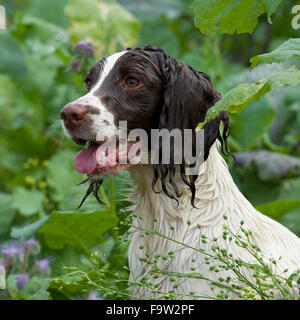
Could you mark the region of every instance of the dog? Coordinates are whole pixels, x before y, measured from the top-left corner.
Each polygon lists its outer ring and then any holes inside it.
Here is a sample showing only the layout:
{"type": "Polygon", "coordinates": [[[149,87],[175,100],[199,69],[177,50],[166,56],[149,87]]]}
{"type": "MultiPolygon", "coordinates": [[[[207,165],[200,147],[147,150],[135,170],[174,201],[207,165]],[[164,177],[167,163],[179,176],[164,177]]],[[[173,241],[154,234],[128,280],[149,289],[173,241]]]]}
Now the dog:
{"type": "MultiPolygon", "coordinates": [[[[162,298],[169,294],[181,299],[207,299],[221,292],[222,288],[214,284],[222,278],[239,280],[241,276],[255,281],[253,269],[243,266],[239,269],[240,275],[225,267],[212,267],[212,263],[218,264],[213,257],[213,241],[227,249],[229,255],[247,262],[256,262],[250,251],[237,244],[240,239],[238,233],[242,230],[250,230],[252,248],[258,247],[266,263],[272,260],[278,274],[282,274],[286,268],[289,274],[300,267],[300,239],[287,228],[256,210],[242,194],[234,183],[224,159],[218,149],[230,155],[227,140],[230,130],[227,112],[220,112],[218,117],[204,124],[203,160],[197,173],[186,175],[185,168],[189,165],[184,161],[178,165],[171,159],[170,163],[162,163],[160,157],[157,164],[123,164],[111,161],[113,155],[120,161],[122,141],[118,140],[117,147],[111,150],[104,162],[99,152],[103,143],[99,141],[105,136],[106,141],[114,137],[118,138],[120,121],[126,121],[128,131],[140,128],[150,135],[151,130],[191,129],[193,133],[192,146],[193,149],[197,125],[204,121],[207,110],[222,98],[214,87],[208,75],[202,72],[198,72],[188,65],[177,61],[162,49],[149,45],[142,48],[129,48],[101,59],[90,71],[85,80],[87,90],[86,94],[65,106],[60,113],[65,133],[76,143],[82,145],[89,143],[87,148],[79,152],[74,161],[77,171],[87,174],[90,186],[83,200],[92,192],[98,199],[98,190],[105,177],[117,174],[126,169],[130,171],[134,189],[131,196],[133,214],[131,219],[130,242],[128,253],[130,272],[130,280],[134,283],[145,281],[149,284],[142,286],[134,285],[132,291],[132,296],[138,298],[162,298]],[[236,236],[236,241],[230,239],[228,232],[236,236]],[[229,231],[224,234],[224,224],[229,231]]],[[[131,142],[122,152],[127,161],[129,150],[138,144],[131,142]]],[[[229,297],[236,298],[242,297],[236,290],[232,290],[229,297]]],[[[164,143],[159,143],[157,148],[161,153],[164,149],[164,143]]],[[[177,147],[173,144],[170,149],[171,155],[177,147]]]]}

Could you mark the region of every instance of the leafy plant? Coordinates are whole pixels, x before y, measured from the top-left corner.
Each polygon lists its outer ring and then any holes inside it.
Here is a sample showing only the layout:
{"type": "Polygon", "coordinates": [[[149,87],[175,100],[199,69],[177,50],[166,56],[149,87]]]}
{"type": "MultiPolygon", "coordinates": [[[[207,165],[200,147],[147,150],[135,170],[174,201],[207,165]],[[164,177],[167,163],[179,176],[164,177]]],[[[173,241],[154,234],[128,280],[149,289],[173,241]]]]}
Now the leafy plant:
{"type": "Polygon", "coordinates": [[[255,68],[259,63],[269,63],[267,64],[276,63],[280,63],[284,62],[293,57],[300,57],[300,38],[295,38],[297,39],[290,39],[281,44],[278,48],[271,52],[256,56],[251,58],[250,61],[251,65],[251,69],[255,68]]]}
{"type": "MultiPolygon", "coordinates": [[[[58,114],[64,105],[84,94],[83,77],[98,58],[127,47],[140,46],[150,43],[161,47],[176,58],[210,75],[214,85],[224,98],[207,113],[207,120],[214,118],[223,109],[230,113],[232,132],[229,143],[237,158],[235,166],[228,162],[237,185],[258,209],[283,223],[300,235],[299,178],[300,135],[299,98],[299,42],[296,31],[281,27],[291,24],[288,12],[293,4],[292,0],[280,1],[234,1],[216,0],[212,1],[158,0],[142,1],[122,0],[118,1],[100,0],[53,0],[46,4],[31,0],[3,0],[7,12],[8,30],[0,30],[0,106],[1,110],[0,145],[0,230],[1,248],[0,265],[9,264],[5,278],[0,271],[0,287],[5,285],[8,290],[2,292],[1,298],[10,299],[127,299],[131,297],[129,286],[140,285],[159,290],[150,286],[149,279],[134,284],[128,283],[127,240],[123,236],[129,224],[119,224],[128,216],[126,195],[129,177],[128,171],[105,181],[99,192],[107,205],[101,206],[93,199],[88,199],[83,209],[75,210],[85,192],[86,185],[75,186],[85,178],[74,170],[72,160],[79,149],[63,135],[58,114]],[[33,239],[38,243],[40,252],[31,252],[24,260],[24,243],[33,239]],[[37,261],[44,261],[46,274],[35,269],[37,261]],[[9,259],[6,248],[12,248],[15,256],[9,259]],[[246,69],[250,59],[252,72],[246,69]],[[237,35],[245,32],[254,32],[250,35],[237,35]],[[268,22],[263,20],[266,13],[268,22]],[[119,235],[124,241],[117,240],[119,235]]],[[[247,290],[243,282],[235,289],[242,299],[254,299],[259,295],[269,299],[270,286],[266,297],[259,291],[247,290]]],[[[225,279],[214,286],[222,290],[214,298],[228,298],[228,284],[225,279]]],[[[187,275],[167,274],[170,278],[199,277],[194,271],[187,275]]],[[[264,274],[264,265],[256,268],[259,278],[273,276],[264,274]]],[[[167,299],[175,298],[172,292],[156,293],[167,299]]],[[[216,252],[215,263],[222,254],[221,246],[216,252]]],[[[285,277],[274,275],[275,280],[290,281],[285,277]]],[[[153,269],[158,274],[170,271],[153,269]]],[[[288,299],[288,294],[283,291],[283,297],[288,299]]],[[[214,239],[202,239],[213,243],[214,239]]],[[[279,284],[271,281],[274,288],[279,284]]]]}
{"type": "Polygon", "coordinates": [[[276,10],[281,1],[282,0],[277,0],[273,1],[267,0],[234,1],[230,0],[215,0],[211,1],[207,0],[194,0],[192,7],[195,17],[195,23],[202,33],[207,34],[215,33],[217,30],[221,33],[227,33],[232,34],[236,31],[239,33],[252,33],[258,22],[258,17],[265,13],[267,14],[268,20],[271,23],[271,16],[276,10]]]}
{"type": "Polygon", "coordinates": [[[265,79],[262,79],[254,83],[247,83],[241,84],[237,87],[228,92],[224,97],[211,108],[208,111],[206,115],[206,121],[212,120],[217,117],[220,111],[227,111],[230,113],[239,113],[247,107],[254,99],[258,100],[261,96],[274,89],[282,86],[289,85],[296,85],[300,83],[300,74],[299,70],[295,68],[292,68],[265,79]]]}

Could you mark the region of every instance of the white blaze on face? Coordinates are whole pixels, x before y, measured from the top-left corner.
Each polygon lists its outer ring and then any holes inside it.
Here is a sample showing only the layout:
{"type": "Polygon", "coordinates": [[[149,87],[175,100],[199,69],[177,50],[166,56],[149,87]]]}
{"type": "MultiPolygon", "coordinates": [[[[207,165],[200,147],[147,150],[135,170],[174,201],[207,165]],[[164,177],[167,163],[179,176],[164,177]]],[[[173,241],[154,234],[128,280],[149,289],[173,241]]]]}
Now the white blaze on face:
{"type": "MultiPolygon", "coordinates": [[[[100,111],[100,114],[91,114],[88,116],[92,119],[92,123],[89,129],[93,134],[98,142],[105,137],[109,138],[117,134],[118,130],[114,123],[114,116],[106,107],[101,101],[95,94],[102,84],[110,72],[114,67],[118,59],[128,51],[123,51],[121,52],[115,53],[107,57],[103,68],[98,80],[88,93],[74,101],[71,103],[82,105],[88,105],[97,109],[100,111]]],[[[81,137],[84,138],[89,138],[87,137],[81,137]]]]}
{"type": "Polygon", "coordinates": [[[113,68],[115,65],[118,59],[128,51],[123,51],[121,52],[115,53],[107,57],[105,63],[103,70],[99,79],[98,80],[98,81],[90,91],[88,94],[92,94],[93,95],[101,86],[101,85],[107,76],[113,68]]]}

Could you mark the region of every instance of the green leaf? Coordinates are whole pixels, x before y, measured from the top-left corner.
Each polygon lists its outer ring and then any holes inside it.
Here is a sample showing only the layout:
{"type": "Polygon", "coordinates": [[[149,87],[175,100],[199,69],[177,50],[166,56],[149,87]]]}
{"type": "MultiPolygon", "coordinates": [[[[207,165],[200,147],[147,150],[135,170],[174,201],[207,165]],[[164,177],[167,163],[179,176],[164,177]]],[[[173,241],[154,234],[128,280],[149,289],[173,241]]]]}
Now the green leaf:
{"type": "Polygon", "coordinates": [[[296,177],[298,178],[293,178],[285,180],[283,183],[283,187],[280,194],[280,199],[285,200],[291,199],[296,200],[300,199],[299,198],[300,190],[300,177],[296,177]]]}
{"type": "MultiPolygon", "coordinates": [[[[51,193],[51,198],[55,201],[60,203],[64,201],[67,194],[69,194],[73,187],[77,184],[82,180],[82,175],[78,174],[74,167],[73,160],[76,154],[70,150],[64,150],[56,153],[50,160],[47,169],[48,170],[47,181],[50,187],[51,193]]],[[[73,208],[67,208],[70,209],[75,209],[73,208]]]]}
{"type": "Polygon", "coordinates": [[[232,176],[239,189],[253,205],[259,205],[267,202],[271,202],[277,200],[280,194],[281,190],[281,186],[280,181],[265,181],[260,179],[253,168],[242,167],[235,165],[229,170],[232,176]]]}
{"type": "Polygon", "coordinates": [[[265,7],[266,13],[269,19],[271,16],[276,10],[282,0],[263,0],[263,4],[265,7]]]}
{"type": "Polygon", "coordinates": [[[30,216],[39,213],[43,208],[43,201],[45,196],[43,192],[35,190],[28,190],[23,187],[17,187],[13,189],[12,201],[13,207],[19,211],[23,216],[30,216]]]}
{"type": "Polygon", "coordinates": [[[49,286],[51,279],[49,278],[40,278],[35,276],[29,280],[26,284],[24,288],[21,292],[21,298],[27,300],[51,300],[51,298],[50,294],[47,290],[49,286]]]}
{"type": "MultiPolygon", "coordinates": [[[[80,185],[75,185],[74,183],[73,187],[69,188],[68,192],[62,200],[59,205],[59,210],[64,211],[66,211],[75,210],[78,206],[80,202],[87,190],[89,183],[88,181],[86,184],[80,185]]],[[[86,200],[83,206],[79,209],[78,208],[78,212],[90,212],[97,211],[100,209],[102,209],[103,205],[98,202],[95,197],[91,196],[86,199],[86,200]]],[[[106,198],[102,196],[103,191],[103,187],[101,187],[99,191],[99,195],[101,199],[102,198],[105,203],[109,203],[108,202],[106,198]]]]}
{"type": "Polygon", "coordinates": [[[89,249],[100,243],[102,239],[101,235],[116,225],[117,218],[106,211],[96,211],[92,213],[64,212],[60,212],[54,211],[38,232],[43,235],[45,242],[50,249],[63,249],[65,245],[69,245],[73,246],[78,250],[89,256],[89,249]]]}
{"type": "Polygon", "coordinates": [[[300,208],[298,208],[286,214],[279,219],[279,222],[285,226],[294,233],[298,235],[299,238],[300,234],[300,208]]]}
{"type": "Polygon", "coordinates": [[[20,227],[12,227],[12,229],[10,235],[12,238],[17,239],[23,239],[31,237],[45,222],[48,218],[49,217],[46,217],[42,219],[30,224],[20,227]]]}
{"type": "Polygon", "coordinates": [[[262,97],[259,101],[254,101],[244,110],[238,115],[234,119],[234,123],[232,126],[231,134],[236,140],[242,148],[242,150],[248,150],[256,146],[263,138],[263,133],[268,131],[272,124],[276,114],[274,108],[266,97],[262,97]]]}
{"type": "Polygon", "coordinates": [[[258,17],[265,13],[267,14],[269,23],[270,21],[270,17],[277,8],[281,0],[246,0],[248,1],[240,0],[195,0],[192,5],[192,9],[195,17],[195,24],[197,28],[199,28],[202,33],[207,34],[212,34],[216,32],[232,34],[236,31],[239,33],[252,33],[258,23],[258,17]]]}
{"type": "Polygon", "coordinates": [[[277,48],[273,51],[269,53],[259,55],[251,58],[250,61],[251,65],[251,69],[255,68],[260,62],[268,64],[276,63],[280,63],[285,61],[293,57],[295,57],[300,58],[300,38],[291,38],[283,43],[277,48]]]}
{"type": "Polygon", "coordinates": [[[16,210],[13,208],[12,203],[12,196],[9,194],[4,193],[0,193],[0,235],[2,235],[8,232],[11,225],[14,219],[16,214],[16,210]]]}
{"type": "Polygon", "coordinates": [[[24,54],[17,40],[12,37],[8,31],[3,32],[1,29],[0,38],[0,73],[6,73],[15,78],[19,78],[25,75],[26,71],[26,67],[25,58],[24,54]]]}
{"type": "Polygon", "coordinates": [[[59,251],[60,252],[54,251],[50,252],[51,256],[53,256],[53,260],[51,262],[51,276],[56,277],[61,276],[69,272],[64,268],[66,267],[78,267],[83,268],[84,266],[80,258],[82,257],[75,252],[74,247],[69,246],[65,246],[65,248],[64,249],[59,251]]]}
{"type": "MultiPolygon", "coordinates": [[[[300,83],[300,74],[299,70],[293,67],[285,71],[280,72],[268,78],[262,79],[254,83],[243,83],[231,90],[218,102],[213,107],[209,109],[206,115],[205,123],[208,121],[218,117],[220,111],[226,111],[230,113],[239,113],[243,110],[249,105],[251,101],[258,100],[261,96],[274,89],[280,87],[290,85],[296,85],[300,83]]],[[[199,125],[202,127],[203,123],[199,125]]]]}
{"type": "Polygon", "coordinates": [[[272,202],[263,204],[255,207],[257,210],[272,218],[277,220],[278,219],[287,213],[299,207],[300,207],[300,200],[278,200],[272,202]]]}

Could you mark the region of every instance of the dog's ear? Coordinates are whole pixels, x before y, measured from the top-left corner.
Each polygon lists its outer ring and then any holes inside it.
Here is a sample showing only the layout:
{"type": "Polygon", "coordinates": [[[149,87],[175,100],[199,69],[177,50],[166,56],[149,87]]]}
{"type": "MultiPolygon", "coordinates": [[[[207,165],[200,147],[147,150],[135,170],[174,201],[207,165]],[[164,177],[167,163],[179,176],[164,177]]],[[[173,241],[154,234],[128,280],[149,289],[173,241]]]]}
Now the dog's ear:
{"type": "Polygon", "coordinates": [[[222,97],[214,88],[210,80],[209,76],[201,72],[197,72],[188,65],[175,61],[176,60],[170,57],[166,60],[169,65],[165,70],[163,75],[164,83],[164,104],[161,112],[159,124],[160,128],[175,129],[173,128],[186,129],[195,129],[200,122],[204,121],[207,110],[217,102],[222,97]]]}
{"type": "MultiPolygon", "coordinates": [[[[195,137],[196,133],[195,129],[199,123],[204,121],[207,110],[215,104],[221,97],[221,96],[214,88],[208,75],[204,73],[195,71],[192,67],[177,61],[166,53],[164,50],[150,46],[143,48],[152,54],[159,68],[162,80],[163,88],[163,104],[159,118],[159,129],[167,129],[170,131],[174,129],[180,129],[184,136],[184,129],[192,129],[192,145],[193,155],[195,154],[196,144],[195,137]]],[[[206,160],[209,154],[209,150],[217,138],[221,141],[223,147],[223,138],[225,138],[226,150],[228,150],[226,141],[229,129],[229,121],[226,112],[221,112],[219,117],[208,122],[204,127],[204,160],[206,160]],[[221,137],[219,127],[221,120],[226,128],[221,137]]],[[[160,177],[163,191],[170,197],[174,198],[169,192],[166,186],[166,182],[167,176],[176,196],[181,196],[173,179],[176,171],[174,163],[162,164],[154,165],[153,191],[156,183],[160,177]]],[[[185,176],[185,162],[183,158],[183,162],[180,166],[180,171],[183,181],[189,186],[192,193],[191,201],[194,206],[195,192],[195,181],[198,175],[185,176]]],[[[170,150],[173,154],[176,147],[171,145],[170,150]]],[[[163,145],[159,146],[161,152],[163,149],[163,145]]]]}
{"type": "MultiPolygon", "coordinates": [[[[199,123],[204,121],[208,109],[214,105],[217,101],[221,99],[221,94],[215,90],[208,75],[202,72],[198,72],[186,64],[178,62],[164,52],[160,59],[160,67],[162,71],[162,76],[164,83],[164,102],[159,121],[159,129],[166,128],[170,130],[177,128],[182,130],[187,129],[195,129],[199,123]]],[[[210,149],[218,137],[221,143],[223,152],[223,138],[225,138],[226,150],[228,151],[226,140],[229,134],[229,119],[226,112],[221,112],[218,118],[210,121],[204,126],[204,161],[208,157],[210,149]],[[224,129],[222,137],[219,130],[220,122],[224,122],[224,129]]]]}
{"type": "Polygon", "coordinates": [[[217,139],[220,141],[221,145],[221,149],[223,154],[228,154],[231,156],[233,156],[230,151],[227,142],[227,137],[228,139],[230,133],[230,129],[229,118],[227,112],[223,111],[221,111],[218,116],[218,117],[214,119],[209,121],[203,126],[204,132],[204,161],[208,159],[210,149],[211,147],[217,139]],[[223,131],[221,136],[220,129],[220,125],[221,121],[223,124],[223,131]]]}

